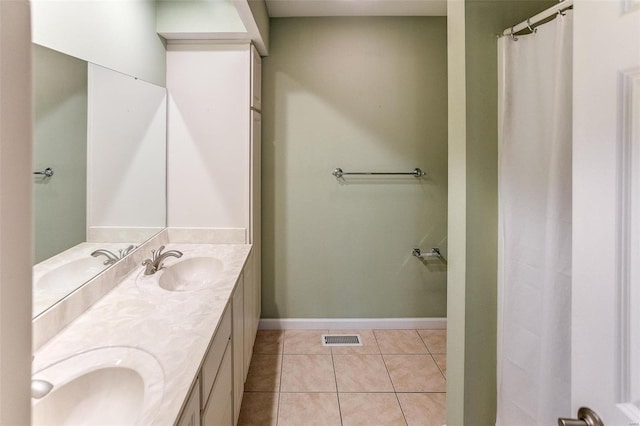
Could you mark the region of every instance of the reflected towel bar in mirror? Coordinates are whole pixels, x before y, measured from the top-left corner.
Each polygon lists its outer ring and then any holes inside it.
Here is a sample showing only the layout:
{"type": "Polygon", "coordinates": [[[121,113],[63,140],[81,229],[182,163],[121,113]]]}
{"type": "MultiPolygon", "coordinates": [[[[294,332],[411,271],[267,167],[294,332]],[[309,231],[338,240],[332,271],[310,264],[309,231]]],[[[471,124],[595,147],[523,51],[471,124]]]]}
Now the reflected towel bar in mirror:
{"type": "Polygon", "coordinates": [[[416,177],[421,177],[427,174],[419,168],[415,168],[410,172],[345,172],[340,168],[336,168],[331,174],[337,178],[340,178],[347,175],[359,175],[374,176],[397,175],[410,175],[416,177]]]}
{"type": "Polygon", "coordinates": [[[45,169],[46,170],[33,172],[34,175],[42,175],[45,177],[52,177],[54,174],[54,172],[52,168],[48,167],[45,169]]]}

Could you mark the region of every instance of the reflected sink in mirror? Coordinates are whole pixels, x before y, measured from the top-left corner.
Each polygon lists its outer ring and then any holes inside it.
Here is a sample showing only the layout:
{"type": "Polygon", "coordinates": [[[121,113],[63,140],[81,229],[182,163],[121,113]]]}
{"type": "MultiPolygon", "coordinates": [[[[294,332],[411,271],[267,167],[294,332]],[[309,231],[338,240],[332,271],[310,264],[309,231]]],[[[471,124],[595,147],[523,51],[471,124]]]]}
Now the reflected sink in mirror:
{"type": "Polygon", "coordinates": [[[33,315],[36,316],[75,290],[79,282],[83,283],[91,279],[115,262],[105,263],[108,259],[104,254],[95,257],[91,255],[95,250],[101,249],[110,251],[120,258],[130,244],[126,243],[82,243],[51,258],[33,267],[33,315]]]}
{"type": "Polygon", "coordinates": [[[81,424],[102,425],[122,425],[149,424],[162,401],[164,386],[164,374],[159,362],[150,354],[139,349],[128,347],[104,347],[87,351],[64,359],[33,374],[32,379],[47,382],[53,384],[53,389],[40,399],[32,399],[32,425],[77,425],[81,424]]]}
{"type": "Polygon", "coordinates": [[[137,281],[139,287],[145,287],[150,285],[159,287],[165,290],[175,292],[184,292],[201,290],[213,286],[220,278],[224,270],[224,266],[222,261],[213,257],[191,257],[164,267],[159,271],[152,275],[140,275],[137,281]]]}
{"type": "Polygon", "coordinates": [[[46,273],[40,279],[34,279],[33,292],[33,312],[36,315],[46,309],[71,292],[77,287],[77,283],[87,281],[105,269],[108,265],[103,265],[103,260],[91,257],[87,257],[69,262],[46,273]]]}

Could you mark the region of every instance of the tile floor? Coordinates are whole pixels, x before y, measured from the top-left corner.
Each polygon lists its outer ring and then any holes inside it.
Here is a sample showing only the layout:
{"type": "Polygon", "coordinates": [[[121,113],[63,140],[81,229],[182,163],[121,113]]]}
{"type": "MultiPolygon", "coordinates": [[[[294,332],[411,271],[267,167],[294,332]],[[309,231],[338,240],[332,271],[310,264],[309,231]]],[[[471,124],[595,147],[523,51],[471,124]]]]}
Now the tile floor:
{"type": "Polygon", "coordinates": [[[246,383],[239,421],[239,425],[282,426],[342,425],[385,426],[401,425],[438,426],[445,424],[446,370],[446,330],[259,330],[254,347],[254,352],[246,383]],[[363,347],[322,347],[321,335],[326,333],[347,334],[356,333],[361,335],[363,347]]]}

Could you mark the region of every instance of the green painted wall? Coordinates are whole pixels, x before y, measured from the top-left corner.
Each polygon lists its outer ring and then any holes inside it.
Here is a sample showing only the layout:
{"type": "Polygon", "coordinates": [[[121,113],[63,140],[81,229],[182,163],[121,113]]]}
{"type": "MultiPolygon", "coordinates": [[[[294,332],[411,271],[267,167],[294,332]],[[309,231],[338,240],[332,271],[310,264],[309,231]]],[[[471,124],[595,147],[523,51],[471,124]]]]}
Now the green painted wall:
{"type": "Polygon", "coordinates": [[[157,0],[157,32],[168,37],[173,33],[191,33],[195,34],[202,33],[245,33],[246,29],[236,9],[231,0],[196,0],[192,1],[178,0],[157,0]]]}
{"type": "Polygon", "coordinates": [[[263,318],[365,317],[446,317],[446,268],[440,264],[425,265],[410,255],[413,247],[424,249],[439,246],[446,252],[447,202],[447,101],[446,18],[299,18],[271,19],[269,56],[263,61],[263,318]],[[341,183],[330,174],[337,166],[347,170],[408,171],[418,166],[430,174],[420,181],[412,177],[390,178],[349,178],[341,183]]]}
{"type": "Polygon", "coordinates": [[[269,47],[269,39],[270,33],[269,28],[270,20],[266,4],[264,0],[253,0],[247,1],[263,42],[268,53],[269,47]]]}
{"type": "Polygon", "coordinates": [[[447,373],[447,425],[462,425],[464,417],[465,363],[465,319],[466,281],[466,148],[466,93],[465,46],[465,0],[447,0],[448,86],[448,160],[449,177],[448,196],[448,238],[449,242],[447,328],[447,363],[449,367],[447,373]]]}
{"type": "MultiPolygon", "coordinates": [[[[464,359],[451,355],[448,371],[464,371],[463,392],[448,392],[449,425],[495,425],[496,400],[497,282],[497,235],[498,213],[497,180],[497,51],[496,36],[509,26],[517,24],[554,4],[554,1],[498,0],[466,0],[464,17],[465,25],[465,105],[458,105],[466,109],[466,179],[464,184],[466,221],[466,237],[464,264],[456,266],[465,273],[464,300],[451,300],[451,304],[463,306],[464,312],[455,319],[464,322],[464,327],[456,325],[453,333],[449,333],[449,349],[456,347],[464,350],[464,359]],[[463,413],[459,412],[458,407],[462,407],[463,413]]],[[[454,258],[461,253],[451,253],[454,258]]],[[[455,215],[461,212],[451,212],[455,215]]]]}

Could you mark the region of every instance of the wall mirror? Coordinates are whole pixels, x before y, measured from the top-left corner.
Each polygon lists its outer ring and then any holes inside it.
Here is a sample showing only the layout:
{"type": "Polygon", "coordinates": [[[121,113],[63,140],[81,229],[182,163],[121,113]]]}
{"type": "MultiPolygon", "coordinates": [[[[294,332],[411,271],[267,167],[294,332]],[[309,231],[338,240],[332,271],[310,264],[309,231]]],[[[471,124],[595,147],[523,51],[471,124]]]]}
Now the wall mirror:
{"type": "Polygon", "coordinates": [[[37,316],[131,252],[139,245],[163,229],[166,224],[166,89],[158,86],[41,46],[33,44],[34,125],[33,140],[33,188],[34,232],[33,317],[37,316]]]}

